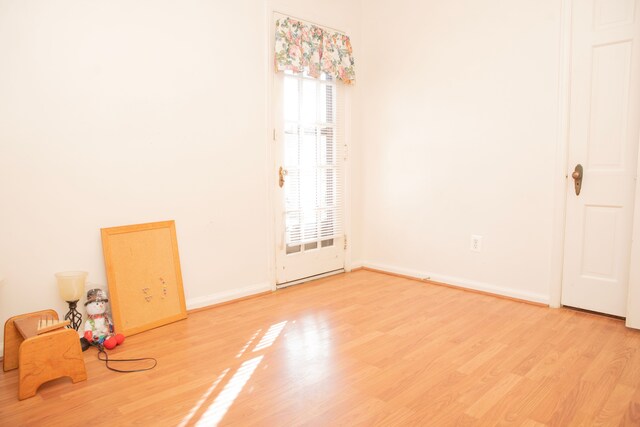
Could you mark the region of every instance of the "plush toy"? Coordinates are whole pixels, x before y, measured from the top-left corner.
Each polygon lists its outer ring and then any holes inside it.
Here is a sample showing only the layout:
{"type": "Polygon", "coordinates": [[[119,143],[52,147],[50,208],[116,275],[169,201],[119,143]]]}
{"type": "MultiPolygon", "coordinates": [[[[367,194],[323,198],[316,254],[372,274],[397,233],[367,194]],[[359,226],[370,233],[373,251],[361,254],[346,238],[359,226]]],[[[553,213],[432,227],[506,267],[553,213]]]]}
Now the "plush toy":
{"type": "Polygon", "coordinates": [[[87,301],[85,305],[88,316],[84,330],[84,338],[89,342],[103,345],[107,349],[113,349],[124,341],[124,335],[120,334],[115,334],[113,324],[107,310],[108,299],[104,290],[98,288],[87,291],[87,301]]]}

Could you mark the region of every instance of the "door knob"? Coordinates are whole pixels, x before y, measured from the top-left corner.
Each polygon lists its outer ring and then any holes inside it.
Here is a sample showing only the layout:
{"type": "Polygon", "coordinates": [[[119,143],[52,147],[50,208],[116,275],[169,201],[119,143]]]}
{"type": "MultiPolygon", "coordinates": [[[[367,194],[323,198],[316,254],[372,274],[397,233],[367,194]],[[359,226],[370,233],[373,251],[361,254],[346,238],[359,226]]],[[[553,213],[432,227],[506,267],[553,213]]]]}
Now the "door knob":
{"type": "Polygon", "coordinates": [[[287,174],[287,170],[285,169],[281,166],[279,169],[279,186],[282,188],[285,182],[285,180],[284,178],[287,174]]]}
{"type": "Polygon", "coordinates": [[[580,194],[583,176],[583,168],[581,164],[577,164],[575,167],[573,174],[572,172],[572,177],[574,180],[574,186],[576,195],[580,194]]]}

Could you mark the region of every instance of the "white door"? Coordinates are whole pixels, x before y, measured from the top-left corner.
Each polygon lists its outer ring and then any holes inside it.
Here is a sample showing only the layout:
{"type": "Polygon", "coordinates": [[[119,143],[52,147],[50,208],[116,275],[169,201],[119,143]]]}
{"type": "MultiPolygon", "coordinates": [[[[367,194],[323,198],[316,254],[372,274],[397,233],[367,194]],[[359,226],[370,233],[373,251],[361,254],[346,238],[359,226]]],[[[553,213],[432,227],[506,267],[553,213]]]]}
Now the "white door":
{"type": "Polygon", "coordinates": [[[619,316],[625,316],[628,280],[635,182],[640,120],[640,0],[574,0],[572,16],[572,57],[568,170],[567,209],[562,296],[561,304],[619,316]],[[583,167],[581,190],[577,196],[572,175],[578,163],[583,167]]]}
{"type": "Polygon", "coordinates": [[[319,80],[304,74],[281,72],[274,77],[275,106],[276,168],[274,175],[276,185],[276,280],[278,285],[284,285],[332,272],[340,272],[344,267],[345,241],[343,231],[344,143],[344,115],[342,89],[330,76],[323,75],[319,80]]]}

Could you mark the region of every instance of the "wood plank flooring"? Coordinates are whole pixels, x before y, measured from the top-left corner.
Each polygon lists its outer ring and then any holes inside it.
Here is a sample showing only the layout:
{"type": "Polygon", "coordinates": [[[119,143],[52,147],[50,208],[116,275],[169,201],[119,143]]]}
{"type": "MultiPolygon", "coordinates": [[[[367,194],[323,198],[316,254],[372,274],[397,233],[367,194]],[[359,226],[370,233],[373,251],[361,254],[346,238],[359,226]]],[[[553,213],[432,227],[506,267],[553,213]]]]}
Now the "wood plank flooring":
{"type": "Polygon", "coordinates": [[[279,426],[304,425],[390,425],[450,426],[500,425],[543,426],[640,425],[640,332],[625,328],[620,320],[564,309],[556,310],[367,271],[357,271],[278,291],[271,294],[190,314],[188,319],[128,338],[124,345],[109,353],[111,357],[157,357],[159,365],[150,372],[123,374],[108,371],[92,349],[84,353],[89,379],[74,385],[66,378],[42,385],[35,398],[17,401],[17,370],[0,374],[0,425],[132,425],[177,426],[198,425],[279,426]]]}

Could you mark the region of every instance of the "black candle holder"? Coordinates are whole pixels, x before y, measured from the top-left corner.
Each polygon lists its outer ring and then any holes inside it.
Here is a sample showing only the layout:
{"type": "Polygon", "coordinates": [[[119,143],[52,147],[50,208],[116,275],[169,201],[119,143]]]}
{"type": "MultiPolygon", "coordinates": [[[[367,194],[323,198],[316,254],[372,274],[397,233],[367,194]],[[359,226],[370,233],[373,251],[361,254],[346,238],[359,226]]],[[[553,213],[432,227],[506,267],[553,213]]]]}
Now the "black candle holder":
{"type": "Polygon", "coordinates": [[[71,321],[70,322],[69,328],[72,328],[78,331],[81,325],[82,321],[82,317],[81,313],[77,311],[76,307],[79,300],[73,301],[66,301],[69,306],[69,310],[63,319],[71,321]]]}

